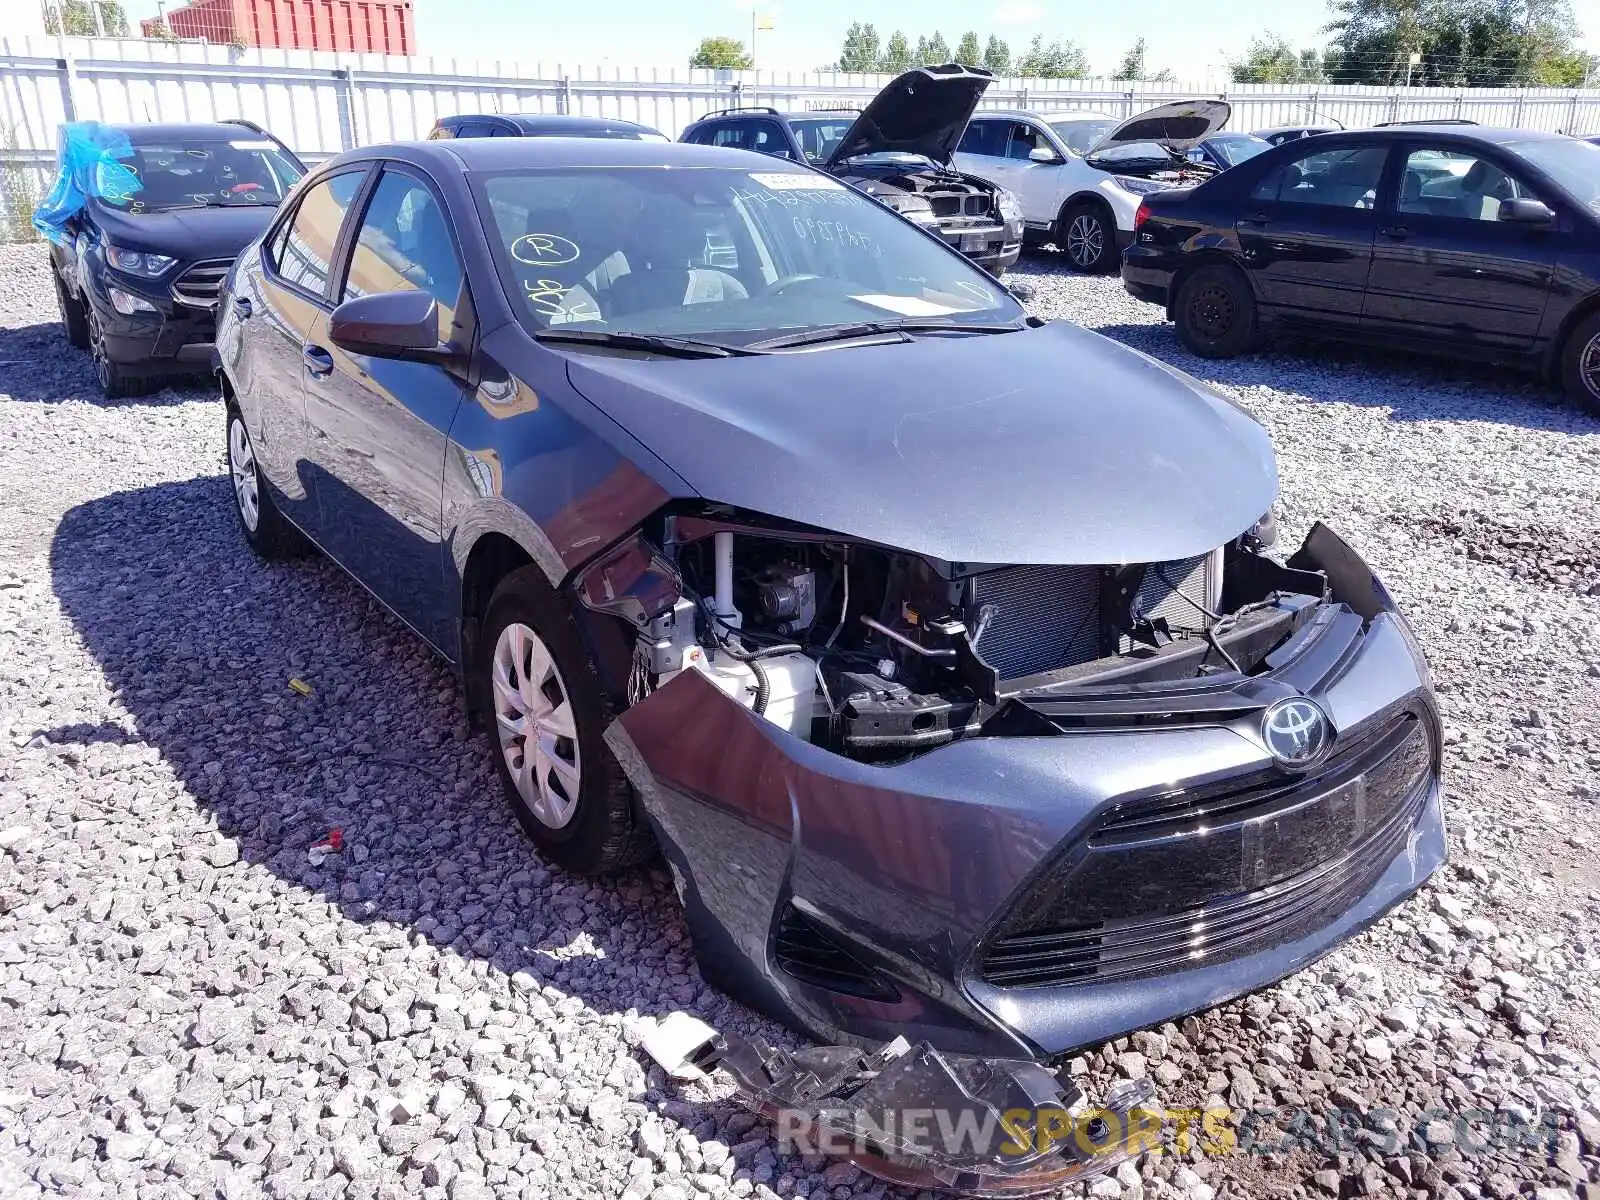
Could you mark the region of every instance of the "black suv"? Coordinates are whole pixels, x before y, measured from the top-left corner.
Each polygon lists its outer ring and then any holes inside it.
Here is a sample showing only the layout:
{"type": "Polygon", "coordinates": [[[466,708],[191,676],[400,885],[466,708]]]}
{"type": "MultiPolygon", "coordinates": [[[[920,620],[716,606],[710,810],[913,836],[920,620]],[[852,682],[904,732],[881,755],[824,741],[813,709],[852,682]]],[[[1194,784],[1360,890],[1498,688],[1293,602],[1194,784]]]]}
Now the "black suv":
{"type": "Polygon", "coordinates": [[[460,114],[439,119],[428,134],[428,140],[476,137],[511,137],[550,136],[583,137],[665,142],[671,140],[651,127],[624,120],[574,114],[460,114]]]}
{"type": "Polygon", "coordinates": [[[98,383],[107,399],[140,394],[155,376],[210,368],[218,292],[238,253],[266,228],[281,201],[306,168],[290,150],[259,126],[243,120],[197,124],[155,124],[102,127],[101,133],[128,144],[110,153],[110,162],[125,167],[133,182],[91,194],[63,224],[49,252],[61,320],[71,345],[92,352],[98,383]]]}
{"type": "Polygon", "coordinates": [[[950,64],[912,69],[893,80],[862,111],[838,110],[785,113],[769,107],[731,108],[710,113],[684,131],[680,141],[742,149],[813,165],[834,175],[942,239],[998,277],[1018,259],[1023,238],[1023,213],[1017,198],[1004,188],[952,168],[951,159],[973,112],[994,77],[987,71],[950,64]]]}

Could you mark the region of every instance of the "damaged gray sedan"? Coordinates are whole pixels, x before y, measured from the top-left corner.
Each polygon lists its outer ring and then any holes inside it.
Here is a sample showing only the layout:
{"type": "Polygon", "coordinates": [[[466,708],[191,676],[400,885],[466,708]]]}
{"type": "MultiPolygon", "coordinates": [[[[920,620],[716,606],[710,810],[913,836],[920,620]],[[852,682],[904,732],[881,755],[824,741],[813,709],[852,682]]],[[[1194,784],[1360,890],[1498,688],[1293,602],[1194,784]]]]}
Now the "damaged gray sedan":
{"type": "MultiPolygon", "coordinates": [[[[1259,988],[1316,959],[1413,892],[1444,859],[1437,712],[1422,653],[1384,586],[1341,539],[1320,524],[1285,562],[1271,556],[1276,467],[1266,431],[1224,396],[1149,358],[1066,322],[1041,322],[956,252],[840,182],[803,166],[714,147],[561,139],[484,139],[366,148],[320,166],[236,269],[220,310],[218,340],[234,498],[245,540],[269,558],[315,543],[457,666],[489,733],[511,807],[545,855],[577,871],[613,870],[659,846],[676,879],[705,978],[743,1001],[837,1047],[812,1063],[739,1043],[709,1049],[764,1107],[816,1107],[861,1094],[1067,1113],[1082,1099],[1050,1068],[1068,1052],[1259,988]]],[[[1035,1151],[970,1160],[879,1145],[901,1173],[1010,1191],[1077,1167],[1035,1151]]]]}

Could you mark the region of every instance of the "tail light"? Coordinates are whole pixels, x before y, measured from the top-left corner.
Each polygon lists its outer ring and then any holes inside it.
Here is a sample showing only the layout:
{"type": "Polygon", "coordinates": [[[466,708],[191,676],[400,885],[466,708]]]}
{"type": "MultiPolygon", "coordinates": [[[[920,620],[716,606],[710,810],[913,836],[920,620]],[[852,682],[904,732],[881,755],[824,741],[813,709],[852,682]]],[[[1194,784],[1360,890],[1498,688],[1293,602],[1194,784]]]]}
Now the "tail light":
{"type": "Polygon", "coordinates": [[[1150,216],[1150,208],[1147,200],[1141,200],[1134,217],[1133,226],[1133,232],[1137,234],[1150,216]]]}

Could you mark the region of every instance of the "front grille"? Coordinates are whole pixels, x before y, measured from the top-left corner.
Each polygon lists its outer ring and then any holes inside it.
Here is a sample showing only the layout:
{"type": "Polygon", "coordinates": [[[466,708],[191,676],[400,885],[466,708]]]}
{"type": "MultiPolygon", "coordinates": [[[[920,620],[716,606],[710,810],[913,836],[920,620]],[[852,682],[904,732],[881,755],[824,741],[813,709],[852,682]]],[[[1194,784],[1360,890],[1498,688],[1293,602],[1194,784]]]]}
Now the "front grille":
{"type": "MultiPolygon", "coordinates": [[[[978,646],[980,655],[1007,680],[1090,661],[1101,654],[1100,569],[1093,567],[1016,566],[988,572],[972,577],[969,604],[971,621],[979,621],[985,605],[993,609],[978,646]]],[[[1174,633],[1202,631],[1208,623],[1203,610],[1216,611],[1221,592],[1222,552],[1218,552],[1149,567],[1137,595],[1138,609],[1146,618],[1163,618],[1174,633]]],[[[1135,643],[1123,636],[1118,651],[1128,653],[1135,643]]]]}
{"type": "Polygon", "coordinates": [[[930,196],[930,202],[935,218],[949,218],[958,216],[979,217],[989,216],[991,204],[988,197],[980,195],[969,196],[930,196]]]}
{"type": "Polygon", "coordinates": [[[1309,778],[1246,781],[1229,789],[1165,796],[1112,810],[1084,843],[1026,893],[981,957],[981,975],[997,986],[1026,987],[1123,980],[1227,961],[1304,935],[1325,924],[1369,889],[1403,843],[1425,803],[1432,772],[1432,743],[1426,722],[1412,712],[1371,729],[1309,778]]]}
{"type": "Polygon", "coordinates": [[[172,295],[176,301],[185,305],[210,311],[216,309],[222,284],[232,265],[232,259],[216,259],[197,263],[180,274],[171,286],[172,295]]]}

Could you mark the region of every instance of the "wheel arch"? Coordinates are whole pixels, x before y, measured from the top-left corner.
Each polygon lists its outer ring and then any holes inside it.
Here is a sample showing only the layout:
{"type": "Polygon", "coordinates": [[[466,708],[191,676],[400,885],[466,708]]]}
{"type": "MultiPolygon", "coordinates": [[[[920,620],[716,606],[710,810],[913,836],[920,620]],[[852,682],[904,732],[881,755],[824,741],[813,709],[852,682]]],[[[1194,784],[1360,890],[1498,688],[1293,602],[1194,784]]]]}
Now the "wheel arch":
{"type": "Polygon", "coordinates": [[[1063,202],[1058,212],[1055,232],[1058,237],[1063,236],[1066,218],[1069,213],[1080,206],[1092,206],[1098,208],[1109,221],[1114,234],[1118,227],[1116,213],[1111,203],[1096,190],[1082,189],[1071,194],[1063,202]]]}
{"type": "Polygon", "coordinates": [[[1242,268],[1226,251],[1219,249],[1202,249],[1186,255],[1173,275],[1167,294],[1166,315],[1169,320],[1174,319],[1178,295],[1184,282],[1197,271],[1206,266],[1219,265],[1231,268],[1241,276],[1259,305],[1259,297],[1249,273],[1242,268]]]}
{"type": "Polygon", "coordinates": [[[1600,290],[1586,296],[1572,306],[1561,322],[1544,353],[1542,360],[1542,371],[1546,380],[1559,382],[1563,357],[1569,340],[1577,327],[1590,317],[1600,312],[1600,290]]]}

